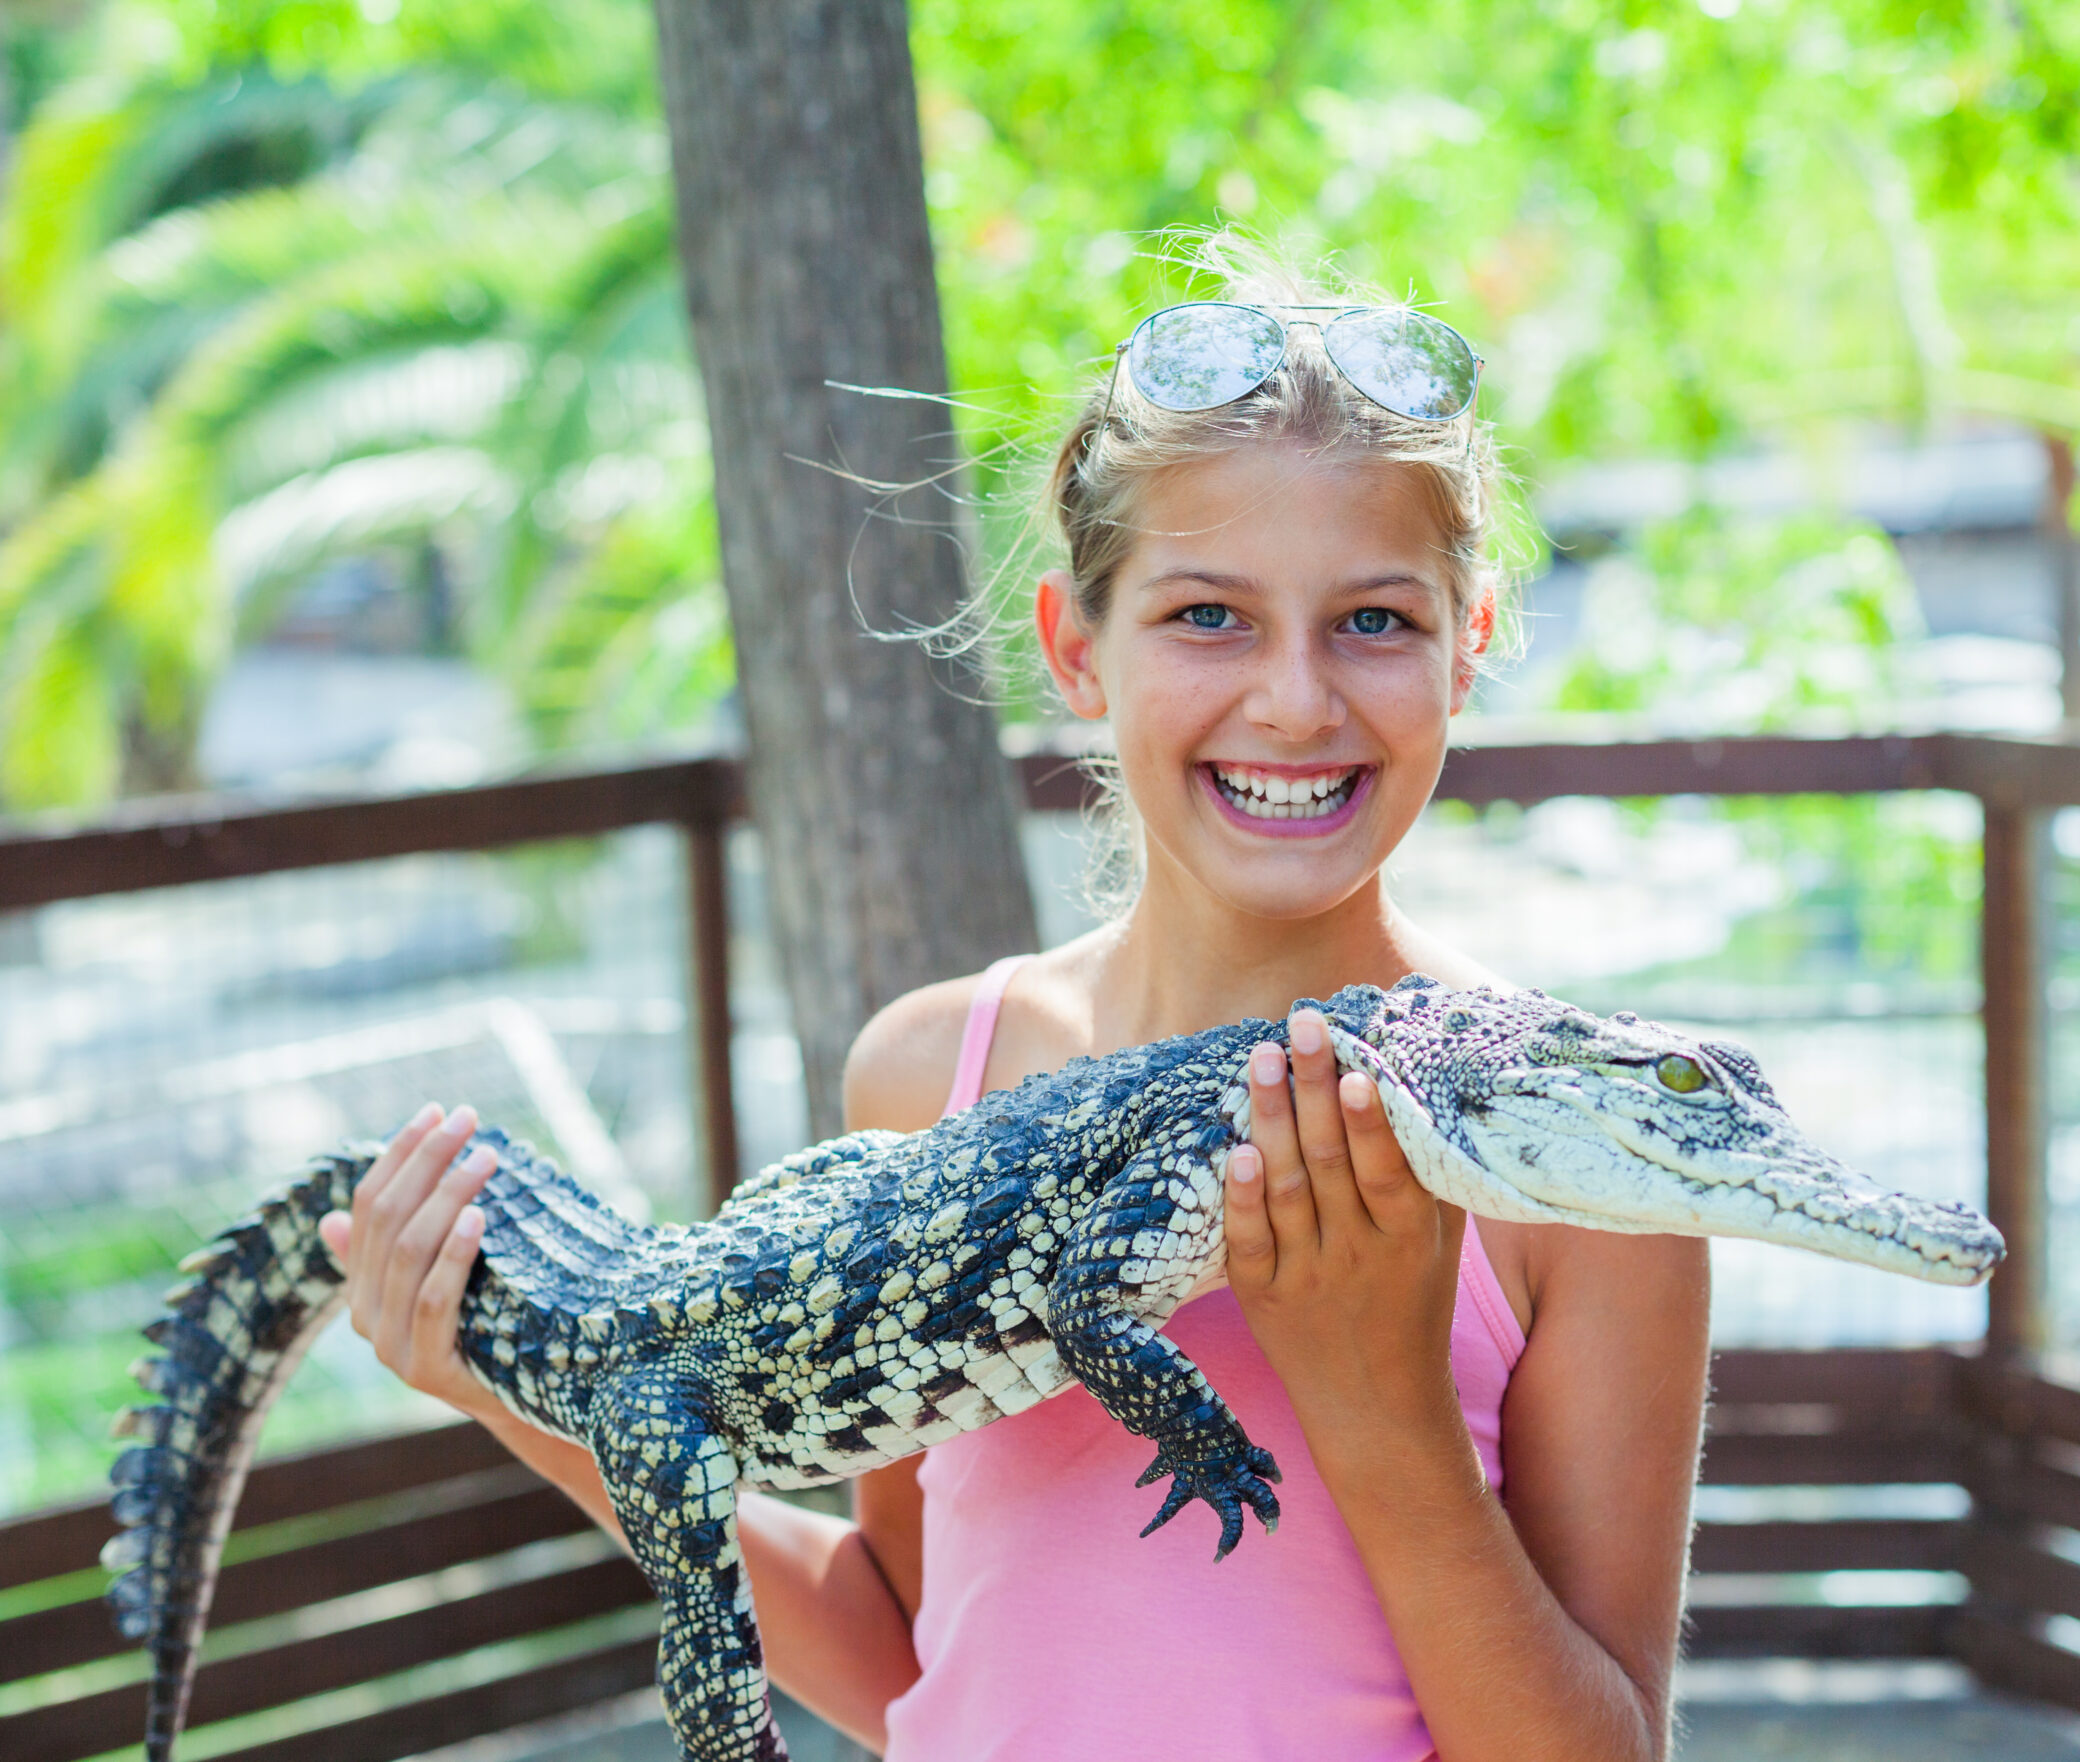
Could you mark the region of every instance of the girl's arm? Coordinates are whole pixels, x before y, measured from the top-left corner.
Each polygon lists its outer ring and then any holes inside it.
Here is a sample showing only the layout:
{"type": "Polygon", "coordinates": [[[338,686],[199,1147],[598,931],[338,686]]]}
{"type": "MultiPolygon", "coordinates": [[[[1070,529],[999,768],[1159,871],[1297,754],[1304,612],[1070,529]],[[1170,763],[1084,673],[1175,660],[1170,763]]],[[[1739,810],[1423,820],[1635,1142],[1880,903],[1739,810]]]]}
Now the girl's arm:
{"type": "MultiPolygon", "coordinates": [[[[486,1426],[512,1453],[565,1492],[590,1518],[627,1546],[592,1458],[584,1448],[541,1431],[509,1412],[469,1371],[456,1347],[460,1303],[482,1233],[483,1214],[471,1203],[496,1164],[487,1150],[454,1160],[477,1124],[473,1111],[463,1107],[447,1118],[429,1106],[391,1142],[357,1188],[352,1215],[333,1213],[320,1223],[322,1235],[345,1267],[352,1325],[373,1343],[382,1362],[411,1386],[445,1401],[486,1426]]],[[[885,1709],[917,1676],[908,1618],[857,1526],[745,1489],[739,1495],[739,1536],[757,1605],[768,1670],[780,1687],[856,1738],[878,1749],[885,1741],[885,1709]]]]}
{"type": "Polygon", "coordinates": [[[1464,1214],[1431,1198],[1412,1178],[1370,1083],[1338,1076],[1319,1018],[1294,1018],[1291,1096],[1283,1053],[1261,1048],[1252,1075],[1255,1140],[1231,1160],[1227,1231],[1230,1279],[1255,1335],[1285,1383],[1315,1460],[1363,1558],[1442,1762],[1660,1762],[1668,1748],[1669,1698],[1705,1381],[1708,1281],[1703,1243],[1558,1229],[1541,1232],[1531,1268],[1537,1320],[1504,1402],[1505,1503],[1488,1490],[1451,1382],[1450,1336],[1464,1214]]]}

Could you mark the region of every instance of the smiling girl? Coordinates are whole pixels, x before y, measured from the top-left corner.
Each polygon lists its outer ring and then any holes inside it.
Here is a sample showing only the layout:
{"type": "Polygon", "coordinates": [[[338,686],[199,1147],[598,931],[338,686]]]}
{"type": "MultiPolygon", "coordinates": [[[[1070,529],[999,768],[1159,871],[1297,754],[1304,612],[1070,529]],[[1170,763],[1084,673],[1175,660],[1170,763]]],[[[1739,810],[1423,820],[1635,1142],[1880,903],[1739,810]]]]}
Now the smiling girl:
{"type": "MultiPolygon", "coordinates": [[[[896,1762],[1332,1759],[1347,1762],[1649,1762],[1664,1756],[1706,1358],[1707,1270],[1702,1242],[1472,1221],[1414,1183],[1369,1083],[1338,1076],[1320,1017],[1308,1010],[1252,1058],[1253,1142],[1233,1155],[1226,1192],[1229,1287],[1184,1305],[1166,1328],[1284,1468],[1281,1525],[1214,1563],[1215,1520],[1199,1506],[1142,1540],[1158,1495],[1134,1489],[1148,1452],[1079,1388],[858,1482],[853,1524],[747,1494],[742,1536],[774,1680],[896,1762]]],[[[1059,949],[906,996],[863,1030],[845,1073],[849,1124],[907,1130],[1066,1061],[1288,1009],[1293,999],[1427,971],[1453,986],[1500,982],[1411,923],[1390,898],[1383,866],[1424,808],[1495,621],[1488,444],[1470,409],[1479,368],[1453,332],[1405,309],[1338,300],[1262,270],[1215,302],[1172,309],[1143,325],[1062,443],[1049,488],[1069,562],[1040,576],[1034,611],[1042,654],[1070,711],[1109,722],[1142,857],[1138,893],[1121,918],[1059,949]]],[[[398,1138],[356,1194],[349,1286],[355,1324],[406,1380],[477,1416],[612,1528],[591,1458],[514,1420],[468,1375],[454,1349],[457,1304],[482,1225],[472,1199],[489,1159],[452,1163],[475,1118],[428,1111],[398,1138]]]]}

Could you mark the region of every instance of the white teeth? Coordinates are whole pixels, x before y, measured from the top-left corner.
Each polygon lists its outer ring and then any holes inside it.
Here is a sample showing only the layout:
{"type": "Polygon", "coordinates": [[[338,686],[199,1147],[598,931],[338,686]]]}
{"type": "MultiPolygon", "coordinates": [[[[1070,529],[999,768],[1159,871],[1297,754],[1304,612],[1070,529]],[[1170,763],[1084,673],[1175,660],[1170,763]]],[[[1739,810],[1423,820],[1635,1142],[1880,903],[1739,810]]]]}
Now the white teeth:
{"type": "Polygon", "coordinates": [[[1248,817],[1263,819],[1308,819],[1321,817],[1341,809],[1360,774],[1357,768],[1296,779],[1263,773],[1214,766],[1224,797],[1248,817]]]}

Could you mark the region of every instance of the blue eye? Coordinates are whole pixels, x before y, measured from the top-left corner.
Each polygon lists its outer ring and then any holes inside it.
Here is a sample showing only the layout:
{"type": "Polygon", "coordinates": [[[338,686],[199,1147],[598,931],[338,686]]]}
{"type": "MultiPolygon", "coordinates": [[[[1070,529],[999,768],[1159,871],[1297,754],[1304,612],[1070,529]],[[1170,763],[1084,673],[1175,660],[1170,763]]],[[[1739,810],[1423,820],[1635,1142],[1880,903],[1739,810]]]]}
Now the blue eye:
{"type": "Polygon", "coordinates": [[[1189,606],[1182,614],[1183,618],[1194,627],[1204,630],[1218,630],[1224,628],[1230,614],[1226,607],[1208,603],[1189,606]]]}
{"type": "Polygon", "coordinates": [[[1387,634],[1401,622],[1398,614],[1381,607],[1366,607],[1358,610],[1351,615],[1349,623],[1353,633],[1363,636],[1377,636],[1387,634]]]}

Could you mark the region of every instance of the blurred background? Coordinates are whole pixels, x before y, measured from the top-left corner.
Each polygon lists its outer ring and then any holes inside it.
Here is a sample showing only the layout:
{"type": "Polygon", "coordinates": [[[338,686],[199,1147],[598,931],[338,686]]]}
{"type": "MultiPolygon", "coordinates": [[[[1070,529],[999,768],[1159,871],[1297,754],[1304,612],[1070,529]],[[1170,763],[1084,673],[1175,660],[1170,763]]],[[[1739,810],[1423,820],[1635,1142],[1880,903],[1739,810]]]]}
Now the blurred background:
{"type": "MultiPolygon", "coordinates": [[[[974,466],[974,576],[1015,600],[1032,474],[1071,406],[1141,314],[1189,290],[1161,229],[1233,222],[1434,306],[1487,356],[1482,402],[1513,473],[1508,544],[1524,580],[1513,654],[1482,686],[1464,740],[1961,729],[2054,733],[2076,703],[2072,449],[2080,392],[2080,10],[2053,1],[1725,0],[1396,3],[1353,0],[915,0],[913,49],[959,438],[974,466]]],[[[677,263],[651,12],[637,0],[0,0],[0,804],[9,815],[88,814],[162,791],[385,794],[468,783],[541,762],[736,748],[742,739],[714,531],[707,437],[677,263]]],[[[425,1096],[469,1100],[658,1216],[690,1216],[707,1188],[690,1090],[684,852],[656,827],[496,853],[398,859],[0,913],[0,1513],[85,1493],[106,1467],[105,1418],[172,1261],[318,1146],[387,1130],[425,1096]]],[[[1976,802],[1938,794],[1437,806],[1396,861],[1412,914],[1519,981],[1748,1040],[1816,1136],[1890,1185],[1969,1201],[1984,1192],[1976,802]]],[[[1744,1245],[1717,1244],[1717,1337],[1728,1345],[1908,1344],[1977,1338],[1985,1302],[1744,1245]]],[[[735,1074],[744,1167],[803,1141],[801,1067],[764,922],[757,837],[739,829],[728,842],[735,1074]]],[[[2080,1076],[2080,814],[2052,825],[2054,1332],[2079,1346],[2080,1076]]],[[[431,1418],[336,1329],[270,1428],[270,1448],[431,1418]]],[[[1047,941],[1082,929],[1085,829],[1074,814],[1031,815],[1024,836],[1047,941]]],[[[1044,748],[1057,732],[1013,645],[995,669],[1011,743],[1044,748]]]]}

